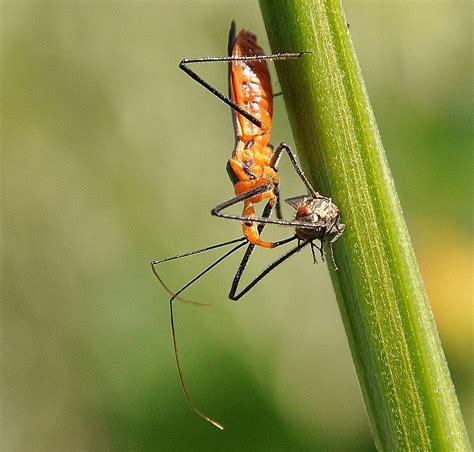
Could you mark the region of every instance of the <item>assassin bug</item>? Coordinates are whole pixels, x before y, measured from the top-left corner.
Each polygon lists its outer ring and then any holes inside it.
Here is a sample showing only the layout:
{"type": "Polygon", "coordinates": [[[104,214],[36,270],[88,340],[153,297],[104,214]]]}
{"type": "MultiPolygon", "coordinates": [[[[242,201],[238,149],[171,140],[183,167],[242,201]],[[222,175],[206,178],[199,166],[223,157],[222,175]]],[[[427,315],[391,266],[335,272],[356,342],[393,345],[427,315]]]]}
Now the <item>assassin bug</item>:
{"type": "Polygon", "coordinates": [[[242,222],[243,236],[239,238],[175,256],[150,262],[153,272],[160,283],[170,295],[170,317],[175,358],[182,389],[190,408],[198,415],[222,430],[222,425],[205,415],[194,406],[184,381],[178,354],[173,309],[173,301],[191,302],[180,297],[181,293],[221,262],[243,246],[248,245],[231,285],[229,297],[236,302],[276,267],[309,244],[316,263],[315,248],[324,260],[323,242],[328,241],[333,264],[337,271],[332,248],[334,243],[344,232],[345,226],[340,220],[339,210],[332,200],[319,194],[312,186],[300,168],[289,146],[281,142],[275,150],[269,143],[273,109],[273,96],[267,60],[296,59],[309,52],[285,53],[266,55],[257,43],[255,33],[243,30],[236,34],[235,22],[232,21],[229,33],[228,57],[215,57],[183,59],[179,67],[200,84],[225,103],[231,107],[235,138],[234,150],[227,164],[227,171],[234,186],[235,197],[220,204],[211,210],[212,215],[242,222]],[[156,265],[230,245],[235,245],[176,292],[168,288],[158,273],[156,265]],[[285,201],[296,210],[295,220],[282,220],[279,190],[278,163],[283,152],[286,152],[295,171],[306,187],[308,195],[291,198],[285,201]],[[280,257],[238,292],[239,282],[255,247],[274,248],[297,240],[297,245],[280,257]],[[227,62],[229,66],[229,97],[222,94],[190,68],[190,63],[227,62]],[[275,242],[261,240],[261,234],[267,223],[295,228],[295,233],[291,237],[275,242]],[[225,209],[240,202],[244,203],[242,215],[233,215],[221,212],[225,209]],[[260,218],[256,216],[254,205],[268,199],[260,218]],[[274,208],[276,209],[277,219],[269,218],[274,208]],[[319,240],[319,247],[315,244],[314,240],[319,240]]]}

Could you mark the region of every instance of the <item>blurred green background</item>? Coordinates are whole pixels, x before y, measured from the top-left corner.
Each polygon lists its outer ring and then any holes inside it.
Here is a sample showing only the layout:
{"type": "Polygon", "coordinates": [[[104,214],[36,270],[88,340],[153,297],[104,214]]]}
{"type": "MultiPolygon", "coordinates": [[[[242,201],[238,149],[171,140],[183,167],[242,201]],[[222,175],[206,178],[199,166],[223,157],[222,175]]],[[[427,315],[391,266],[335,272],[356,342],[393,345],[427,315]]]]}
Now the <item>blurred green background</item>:
{"type": "MultiPolygon", "coordinates": [[[[216,303],[207,309],[178,305],[176,310],[178,335],[184,372],[196,404],[227,427],[223,434],[188,411],[178,381],[171,344],[167,297],[150,272],[148,261],[240,236],[240,224],[210,217],[209,208],[234,194],[224,168],[234,142],[228,109],[177,69],[182,57],[224,55],[229,21],[256,32],[262,44],[269,49],[257,2],[68,1],[38,2],[1,2],[2,207],[2,450],[130,449],[135,450],[374,450],[369,427],[326,265],[313,265],[308,249],[280,267],[238,304],[225,299],[239,258],[222,265],[189,292],[188,297],[216,303]]],[[[471,2],[346,2],[344,7],[414,244],[468,428],[473,422],[472,370],[472,167],[471,146],[472,33],[471,2]]],[[[163,266],[163,277],[176,289],[218,253],[163,266]]],[[[276,98],[273,142],[292,141],[282,98],[276,98]]],[[[283,197],[305,193],[286,162],[282,167],[283,197]]],[[[226,65],[201,66],[200,73],[225,91],[226,65]]],[[[275,258],[279,251],[258,250],[251,262],[249,276],[275,258]]],[[[276,231],[266,237],[287,236],[288,231],[276,231]]]]}

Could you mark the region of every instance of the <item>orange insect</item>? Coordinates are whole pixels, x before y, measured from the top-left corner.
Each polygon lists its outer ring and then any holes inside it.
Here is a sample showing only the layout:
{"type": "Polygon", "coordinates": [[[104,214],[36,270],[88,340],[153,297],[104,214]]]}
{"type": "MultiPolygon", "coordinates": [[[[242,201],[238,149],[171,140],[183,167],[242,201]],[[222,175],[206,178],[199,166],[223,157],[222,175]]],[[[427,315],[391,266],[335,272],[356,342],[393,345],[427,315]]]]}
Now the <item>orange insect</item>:
{"type": "Polygon", "coordinates": [[[185,384],[179,360],[174,322],[173,305],[174,300],[190,302],[180,297],[181,293],[217,265],[244,245],[248,246],[232,282],[229,298],[236,301],[243,296],[272,270],[304,247],[310,243],[314,261],[316,262],[315,248],[324,260],[323,241],[328,241],[334,266],[337,271],[332,248],[333,244],[343,233],[345,225],[341,223],[339,210],[332,200],[319,194],[311,185],[300,168],[288,145],[280,143],[275,150],[269,142],[272,122],[273,106],[273,94],[267,60],[300,58],[305,52],[265,55],[252,32],[243,30],[236,35],[235,21],[232,21],[229,33],[228,56],[185,59],[178,66],[200,84],[232,108],[232,114],[235,136],[235,146],[227,165],[227,171],[234,186],[235,197],[220,204],[210,211],[213,215],[242,222],[243,237],[164,259],[151,261],[152,271],[160,283],[170,295],[170,313],[174,352],[180,380],[186,400],[193,411],[218,428],[223,429],[222,425],[205,415],[194,406],[185,384]],[[176,292],[169,289],[158,274],[156,266],[162,263],[201,253],[229,245],[235,245],[176,292]],[[284,150],[287,154],[293,167],[308,191],[308,195],[291,198],[286,200],[296,211],[295,220],[282,220],[279,191],[278,163],[284,150]],[[239,282],[255,247],[274,248],[294,241],[298,243],[264,270],[238,292],[239,282]],[[191,69],[189,63],[227,62],[229,66],[229,98],[221,93],[191,69]],[[261,233],[267,223],[296,228],[291,237],[275,242],[261,240],[261,233]],[[240,202],[244,203],[242,215],[225,214],[223,210],[240,202]],[[267,201],[260,217],[256,215],[255,204],[267,201]],[[275,207],[278,219],[269,218],[275,207]],[[320,247],[314,244],[315,239],[320,242],[320,247]]]}
{"type": "Polygon", "coordinates": [[[296,59],[309,52],[287,53],[265,55],[262,48],[257,43],[255,34],[244,29],[235,35],[235,24],[233,20],[229,33],[228,50],[229,56],[187,59],[182,60],[179,67],[199,83],[231,107],[236,142],[232,155],[227,164],[227,171],[234,186],[235,197],[216,206],[210,213],[219,217],[242,221],[243,234],[251,244],[267,248],[274,248],[281,242],[270,242],[261,240],[257,224],[275,223],[287,226],[297,226],[297,222],[288,222],[269,219],[269,214],[262,217],[256,217],[254,205],[268,199],[267,205],[272,208],[276,206],[278,218],[282,219],[279,196],[279,178],[277,174],[277,167],[282,152],[286,150],[296,171],[307,187],[310,193],[315,193],[299,167],[288,146],[282,142],[275,151],[269,142],[273,115],[273,94],[270,75],[266,60],[287,59],[296,59]],[[229,98],[222,94],[189,68],[188,64],[220,61],[229,62],[229,98]],[[243,201],[244,205],[241,216],[225,214],[222,210],[243,201]]]}
{"type": "MultiPolygon", "coordinates": [[[[273,111],[273,94],[267,62],[261,60],[249,61],[244,64],[240,61],[233,60],[231,64],[229,85],[231,97],[235,103],[248,112],[261,123],[260,127],[242,115],[233,114],[236,139],[236,144],[231,158],[228,162],[227,170],[234,185],[235,194],[239,196],[244,195],[244,205],[242,216],[255,218],[255,211],[254,204],[267,199],[273,207],[277,202],[279,179],[275,169],[276,163],[273,159],[273,149],[269,144],[273,111]],[[256,195],[250,196],[250,192],[258,190],[261,186],[266,190],[256,195]]],[[[237,36],[234,41],[231,55],[235,58],[246,56],[264,55],[263,49],[257,44],[255,34],[242,30],[237,36]]],[[[251,244],[269,248],[275,247],[275,242],[261,241],[256,222],[247,222],[243,222],[243,232],[251,244]]],[[[215,208],[212,213],[219,214],[219,209],[215,208]]]]}

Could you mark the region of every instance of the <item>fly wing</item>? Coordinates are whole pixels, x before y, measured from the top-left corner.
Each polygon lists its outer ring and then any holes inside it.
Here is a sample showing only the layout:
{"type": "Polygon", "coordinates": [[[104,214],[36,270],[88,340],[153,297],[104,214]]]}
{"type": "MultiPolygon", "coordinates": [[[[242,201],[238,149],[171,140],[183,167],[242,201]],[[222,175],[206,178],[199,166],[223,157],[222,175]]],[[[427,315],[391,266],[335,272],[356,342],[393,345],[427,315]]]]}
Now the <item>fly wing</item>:
{"type": "Polygon", "coordinates": [[[286,199],[284,201],[296,210],[305,205],[308,203],[308,196],[302,195],[300,196],[293,197],[286,199]]]}

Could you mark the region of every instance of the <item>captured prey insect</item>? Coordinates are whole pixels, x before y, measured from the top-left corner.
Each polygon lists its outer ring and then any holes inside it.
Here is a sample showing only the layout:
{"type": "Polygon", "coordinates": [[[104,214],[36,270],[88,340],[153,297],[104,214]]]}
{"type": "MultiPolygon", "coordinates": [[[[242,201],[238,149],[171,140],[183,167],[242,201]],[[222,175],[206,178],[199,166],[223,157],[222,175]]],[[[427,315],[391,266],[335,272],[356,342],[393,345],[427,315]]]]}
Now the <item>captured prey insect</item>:
{"type": "Polygon", "coordinates": [[[152,271],[160,283],[170,295],[170,312],[173,343],[179,377],[185,397],[191,409],[201,417],[222,430],[222,425],[205,415],[193,404],[184,381],[178,354],[173,309],[174,301],[190,302],[180,297],[181,293],[229,256],[247,244],[246,249],[233,280],[229,294],[230,299],[237,301],[276,267],[306,246],[310,244],[314,262],[316,262],[315,248],[324,261],[323,242],[328,241],[333,265],[337,271],[332,245],[344,232],[345,226],[340,220],[340,212],[332,200],[319,194],[312,186],[299,166],[289,146],[281,142],[275,149],[269,144],[273,110],[273,96],[267,60],[296,59],[309,52],[285,53],[266,55],[257,43],[255,34],[245,29],[236,34],[235,22],[232,21],[229,33],[228,57],[216,57],[185,59],[178,66],[213,94],[231,107],[235,138],[235,146],[227,165],[227,172],[234,186],[235,196],[210,210],[213,215],[242,222],[243,236],[235,239],[172,257],[151,261],[152,271]],[[235,245],[176,292],[168,288],[158,273],[157,265],[230,245],[235,245]],[[282,220],[279,189],[278,164],[284,151],[288,156],[290,161],[309,194],[285,200],[296,212],[294,220],[282,220]],[[239,292],[239,283],[255,246],[274,248],[294,241],[298,243],[266,268],[239,292]],[[229,86],[229,97],[222,94],[190,68],[189,63],[227,62],[229,66],[228,78],[229,86]],[[263,241],[261,235],[263,230],[268,223],[295,228],[291,237],[275,242],[263,241]],[[240,202],[244,203],[242,215],[227,214],[222,211],[240,202]],[[260,217],[256,215],[255,204],[267,200],[266,204],[260,217]],[[277,218],[269,218],[275,207],[277,218]],[[318,247],[314,242],[319,241],[318,247]]]}

